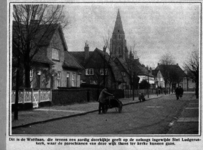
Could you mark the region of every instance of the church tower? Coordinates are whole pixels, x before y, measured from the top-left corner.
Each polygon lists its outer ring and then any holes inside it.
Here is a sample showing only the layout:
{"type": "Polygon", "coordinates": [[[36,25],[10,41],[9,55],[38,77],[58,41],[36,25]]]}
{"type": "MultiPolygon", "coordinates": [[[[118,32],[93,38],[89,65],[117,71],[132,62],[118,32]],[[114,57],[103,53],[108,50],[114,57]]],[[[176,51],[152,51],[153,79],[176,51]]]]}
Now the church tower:
{"type": "Polygon", "coordinates": [[[125,34],[124,32],[122,23],[120,14],[119,9],[117,15],[117,16],[114,28],[110,42],[110,50],[112,57],[117,57],[123,59],[125,61],[126,56],[125,52],[126,54],[126,45],[125,34]]]}

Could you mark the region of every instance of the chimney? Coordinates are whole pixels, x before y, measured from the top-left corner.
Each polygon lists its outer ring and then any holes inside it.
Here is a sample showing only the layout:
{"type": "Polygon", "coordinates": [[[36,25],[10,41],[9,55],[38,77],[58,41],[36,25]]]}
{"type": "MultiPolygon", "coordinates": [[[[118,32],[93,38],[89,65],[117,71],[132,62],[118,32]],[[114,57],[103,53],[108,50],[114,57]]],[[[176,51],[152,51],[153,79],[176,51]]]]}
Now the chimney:
{"type": "Polygon", "coordinates": [[[105,54],[106,50],[106,46],[103,47],[103,51],[105,54]]]}
{"type": "Polygon", "coordinates": [[[84,49],[85,53],[85,59],[86,61],[89,57],[89,47],[86,41],[84,49]]]}

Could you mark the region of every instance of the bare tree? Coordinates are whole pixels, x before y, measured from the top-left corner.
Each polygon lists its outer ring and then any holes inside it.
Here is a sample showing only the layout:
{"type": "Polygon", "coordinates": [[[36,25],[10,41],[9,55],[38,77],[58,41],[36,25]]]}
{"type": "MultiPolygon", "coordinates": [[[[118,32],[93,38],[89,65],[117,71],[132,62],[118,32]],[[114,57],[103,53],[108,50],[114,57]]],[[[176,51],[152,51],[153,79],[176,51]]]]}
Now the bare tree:
{"type": "MultiPolygon", "coordinates": [[[[130,44],[126,47],[128,47],[129,54],[127,60],[127,65],[130,76],[130,84],[132,89],[136,89],[138,88],[138,84],[139,80],[137,75],[137,71],[135,69],[135,65],[137,66],[139,62],[135,62],[138,61],[134,59],[137,59],[136,43],[134,40],[130,46],[130,44]]],[[[133,91],[134,93],[134,90],[133,91]]],[[[133,97],[134,99],[134,96],[133,97]]]]}
{"type": "Polygon", "coordinates": [[[34,57],[38,52],[42,46],[41,44],[45,39],[49,38],[50,34],[48,33],[52,27],[52,25],[59,25],[59,23],[61,27],[65,27],[68,23],[68,21],[65,16],[64,13],[64,6],[58,5],[46,5],[42,4],[38,5],[30,5],[24,4],[22,5],[13,5],[13,57],[15,57],[18,62],[19,60],[21,65],[24,70],[25,82],[25,87],[29,88],[30,86],[30,73],[32,61],[34,57]]]}
{"type": "Polygon", "coordinates": [[[165,81],[165,87],[166,87],[168,83],[169,87],[178,77],[178,74],[172,70],[170,70],[169,66],[172,65],[176,64],[175,63],[175,60],[172,54],[170,53],[164,53],[166,54],[162,55],[159,61],[159,62],[162,66],[162,71],[163,76],[165,81]],[[163,66],[167,66],[165,67],[163,67],[163,66]]]}
{"type": "Polygon", "coordinates": [[[199,92],[198,93],[199,89],[199,56],[198,51],[194,51],[196,50],[192,51],[187,62],[186,62],[184,67],[186,71],[187,71],[191,74],[192,74],[195,80],[196,86],[196,91],[195,89],[196,97],[197,98],[198,98],[199,92]]]}
{"type": "Polygon", "coordinates": [[[164,53],[166,54],[162,55],[159,62],[164,65],[174,65],[175,64],[175,60],[172,54],[170,53],[164,53]]]}
{"type": "Polygon", "coordinates": [[[111,34],[109,29],[107,32],[103,37],[103,45],[104,43],[103,52],[104,59],[103,64],[103,83],[105,88],[106,84],[106,80],[108,79],[107,72],[106,70],[108,69],[110,61],[113,61],[111,60],[112,52],[110,50],[110,42],[111,34]],[[109,56],[107,56],[107,49],[109,53],[109,56]]]}

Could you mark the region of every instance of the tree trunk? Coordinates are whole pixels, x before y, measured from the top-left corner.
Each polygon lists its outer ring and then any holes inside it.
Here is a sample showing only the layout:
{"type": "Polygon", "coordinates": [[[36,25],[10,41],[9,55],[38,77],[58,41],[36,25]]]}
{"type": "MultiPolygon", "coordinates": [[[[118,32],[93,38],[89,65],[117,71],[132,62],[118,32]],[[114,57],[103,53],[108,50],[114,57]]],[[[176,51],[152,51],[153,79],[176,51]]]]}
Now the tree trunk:
{"type": "Polygon", "coordinates": [[[25,86],[26,88],[30,88],[30,65],[29,64],[25,64],[24,66],[25,70],[25,86]]]}
{"type": "Polygon", "coordinates": [[[18,107],[19,95],[18,97],[19,89],[19,74],[20,64],[20,60],[18,57],[18,68],[16,74],[16,89],[15,93],[16,91],[15,102],[15,107],[14,116],[14,120],[18,120],[18,107]]]}

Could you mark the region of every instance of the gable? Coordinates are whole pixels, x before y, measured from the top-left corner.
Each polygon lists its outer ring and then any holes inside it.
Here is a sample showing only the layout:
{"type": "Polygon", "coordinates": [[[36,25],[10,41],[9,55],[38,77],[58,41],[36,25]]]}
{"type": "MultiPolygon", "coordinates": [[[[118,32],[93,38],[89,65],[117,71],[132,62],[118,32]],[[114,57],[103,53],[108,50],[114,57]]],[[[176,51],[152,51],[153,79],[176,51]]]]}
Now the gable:
{"type": "Polygon", "coordinates": [[[100,68],[104,68],[104,62],[105,64],[106,68],[108,64],[107,63],[105,59],[104,61],[104,58],[98,53],[99,52],[95,50],[91,56],[90,56],[85,65],[85,68],[95,68],[99,69],[100,68]]]}
{"type": "Polygon", "coordinates": [[[177,65],[161,65],[157,66],[156,70],[159,70],[164,78],[167,78],[168,74],[171,73],[173,74],[174,73],[178,75],[179,77],[183,78],[185,75],[184,71],[177,65]]]}
{"type": "Polygon", "coordinates": [[[65,39],[63,33],[63,32],[60,26],[55,30],[55,31],[50,41],[51,46],[55,47],[56,48],[60,49],[64,51],[67,51],[68,50],[65,39]]]}
{"type": "Polygon", "coordinates": [[[118,67],[112,59],[110,59],[109,55],[100,50],[96,48],[93,53],[89,58],[85,65],[85,68],[93,68],[97,69],[104,68],[104,64],[105,62],[105,66],[109,68],[110,69],[111,69],[113,76],[115,80],[115,81],[119,82],[123,82],[123,78],[121,72],[118,67]]]}

